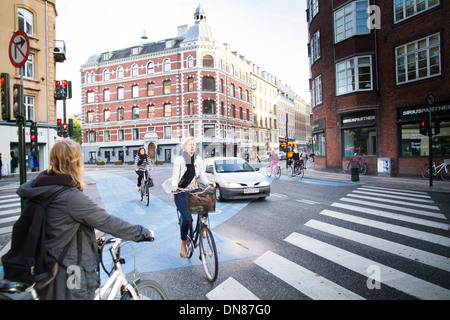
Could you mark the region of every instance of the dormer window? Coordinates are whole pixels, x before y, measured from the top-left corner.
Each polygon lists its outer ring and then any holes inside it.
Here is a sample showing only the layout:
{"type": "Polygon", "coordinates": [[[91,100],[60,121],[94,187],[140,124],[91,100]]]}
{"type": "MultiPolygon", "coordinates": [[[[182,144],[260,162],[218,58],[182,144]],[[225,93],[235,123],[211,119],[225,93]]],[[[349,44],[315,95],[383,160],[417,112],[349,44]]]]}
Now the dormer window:
{"type": "Polygon", "coordinates": [[[112,52],[106,52],[102,54],[102,60],[103,60],[105,61],[110,59],[112,55],[112,52]]]}
{"type": "Polygon", "coordinates": [[[131,54],[134,55],[138,55],[142,49],[143,48],[139,46],[137,47],[132,48],[131,54]]]}

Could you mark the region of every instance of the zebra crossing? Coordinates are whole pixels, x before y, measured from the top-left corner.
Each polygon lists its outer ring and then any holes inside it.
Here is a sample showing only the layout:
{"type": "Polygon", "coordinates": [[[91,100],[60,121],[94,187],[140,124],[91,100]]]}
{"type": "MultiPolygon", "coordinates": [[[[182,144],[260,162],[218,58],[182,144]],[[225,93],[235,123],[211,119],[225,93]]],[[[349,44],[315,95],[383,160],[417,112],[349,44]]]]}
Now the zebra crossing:
{"type": "Polygon", "coordinates": [[[0,235],[11,233],[13,225],[16,222],[20,215],[21,211],[20,197],[15,193],[17,188],[2,188],[0,195],[0,235]]]}
{"type": "MultiPolygon", "coordinates": [[[[307,230],[306,235],[301,231],[292,233],[284,239],[285,243],[293,246],[294,250],[301,250],[326,261],[329,267],[338,266],[364,278],[368,289],[388,287],[419,299],[450,300],[450,223],[440,209],[426,192],[410,191],[388,188],[361,186],[332,204],[329,208],[322,210],[317,217],[306,222],[301,230],[307,230]],[[356,243],[363,248],[364,256],[353,251],[356,243]],[[429,279],[427,272],[438,274],[439,281],[429,279]],[[417,266],[411,273],[408,267],[408,261],[417,266]],[[313,234],[319,233],[320,237],[311,237],[309,231],[313,234]],[[348,244],[348,248],[343,247],[343,243],[348,244]],[[350,222],[352,229],[347,228],[350,222]],[[400,236],[404,241],[399,241],[400,236]],[[330,239],[325,241],[319,239],[330,239]]],[[[310,270],[299,264],[275,252],[267,251],[252,262],[257,266],[313,300],[360,300],[368,298],[359,292],[352,292],[345,283],[339,283],[326,278],[326,275],[319,275],[317,270],[310,270]]],[[[207,294],[207,299],[240,299],[255,300],[260,298],[236,280],[230,277],[207,294]]]]}

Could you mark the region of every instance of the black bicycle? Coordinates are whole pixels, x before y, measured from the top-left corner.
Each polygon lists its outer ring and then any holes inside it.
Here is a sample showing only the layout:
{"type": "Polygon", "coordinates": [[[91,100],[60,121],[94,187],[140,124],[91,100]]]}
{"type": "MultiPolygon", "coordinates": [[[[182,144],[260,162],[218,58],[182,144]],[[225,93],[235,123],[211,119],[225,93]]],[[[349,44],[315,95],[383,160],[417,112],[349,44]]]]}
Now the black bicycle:
{"type": "Polygon", "coordinates": [[[298,176],[298,177],[303,178],[304,174],[304,170],[303,159],[299,159],[301,160],[288,160],[288,162],[287,175],[291,177],[298,176]]]}
{"type": "Polygon", "coordinates": [[[149,205],[150,197],[149,189],[153,186],[153,181],[150,177],[147,171],[139,169],[140,171],[144,171],[144,178],[140,188],[140,192],[139,192],[141,202],[144,198],[145,199],[145,203],[147,207],[149,205]]]}
{"type": "MultiPolygon", "coordinates": [[[[197,214],[197,220],[194,229],[194,219],[191,220],[191,224],[189,228],[186,243],[188,258],[191,258],[196,247],[200,245],[200,254],[199,258],[202,262],[207,278],[210,282],[214,282],[217,278],[219,261],[218,260],[218,253],[216,247],[214,238],[212,233],[208,226],[209,222],[209,217],[207,212],[201,211],[196,212],[191,210],[191,214],[197,214]]],[[[210,186],[203,190],[200,194],[208,193],[208,196],[213,196],[215,202],[215,190],[210,186]]],[[[178,221],[180,225],[182,218],[179,211],[177,210],[178,221]]],[[[178,192],[190,192],[184,189],[179,189],[178,192]]]]}

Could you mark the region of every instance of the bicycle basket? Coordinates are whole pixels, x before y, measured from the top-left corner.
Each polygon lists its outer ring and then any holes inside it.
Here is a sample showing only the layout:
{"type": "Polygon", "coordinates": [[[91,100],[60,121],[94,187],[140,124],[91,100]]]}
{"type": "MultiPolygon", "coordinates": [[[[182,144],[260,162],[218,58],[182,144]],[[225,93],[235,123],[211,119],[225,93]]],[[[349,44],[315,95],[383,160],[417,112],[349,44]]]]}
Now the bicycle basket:
{"type": "Polygon", "coordinates": [[[186,198],[188,209],[191,214],[204,214],[215,210],[215,189],[211,188],[208,188],[203,191],[193,192],[186,192],[186,198]]]}

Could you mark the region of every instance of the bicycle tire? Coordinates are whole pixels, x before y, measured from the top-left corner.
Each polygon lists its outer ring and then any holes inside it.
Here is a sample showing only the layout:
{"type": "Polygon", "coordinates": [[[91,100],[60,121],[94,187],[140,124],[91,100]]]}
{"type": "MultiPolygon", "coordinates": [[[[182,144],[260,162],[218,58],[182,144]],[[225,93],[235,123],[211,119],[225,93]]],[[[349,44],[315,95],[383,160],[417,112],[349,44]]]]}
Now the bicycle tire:
{"type": "Polygon", "coordinates": [[[214,239],[212,233],[208,227],[204,227],[200,229],[200,252],[201,256],[202,264],[204,268],[207,278],[210,282],[214,282],[217,278],[218,272],[218,264],[219,264],[217,251],[214,239]]]}
{"type": "Polygon", "coordinates": [[[139,189],[140,201],[142,201],[144,196],[143,194],[143,190],[142,185],[139,189]]]}
{"type": "Polygon", "coordinates": [[[144,190],[145,196],[144,194],[145,200],[145,205],[148,206],[150,201],[149,187],[147,182],[144,187],[145,192],[144,190]]]}
{"type": "Polygon", "coordinates": [[[293,177],[294,176],[294,172],[293,171],[292,166],[289,166],[287,169],[287,174],[289,177],[293,177]]]}
{"type": "Polygon", "coordinates": [[[344,163],[343,172],[345,174],[350,174],[351,170],[351,162],[349,162],[346,166],[344,163]]]}
{"type": "Polygon", "coordinates": [[[270,166],[267,166],[266,169],[266,175],[267,177],[271,177],[270,166]]]}
{"type": "Polygon", "coordinates": [[[427,164],[425,164],[422,170],[422,175],[424,179],[429,179],[430,175],[429,165],[427,164]]]}
{"type": "MultiPolygon", "coordinates": [[[[138,300],[169,300],[166,294],[160,285],[155,282],[148,280],[144,281],[140,281],[137,283],[132,284],[137,292],[138,294],[138,300]]],[[[121,300],[134,300],[130,292],[128,291],[122,295],[121,300]]]]}
{"type": "Polygon", "coordinates": [[[281,167],[277,165],[275,173],[274,173],[276,178],[279,179],[281,176],[281,167]]]}
{"type": "Polygon", "coordinates": [[[295,170],[297,170],[296,175],[301,178],[303,178],[304,174],[304,170],[303,166],[300,167],[295,170]]]}
{"type": "Polygon", "coordinates": [[[440,173],[442,180],[447,181],[449,181],[450,179],[450,165],[443,165],[445,166],[441,169],[440,173]]]}
{"type": "Polygon", "coordinates": [[[364,163],[360,163],[359,166],[359,174],[364,175],[366,174],[367,170],[367,165],[364,163]]]}

